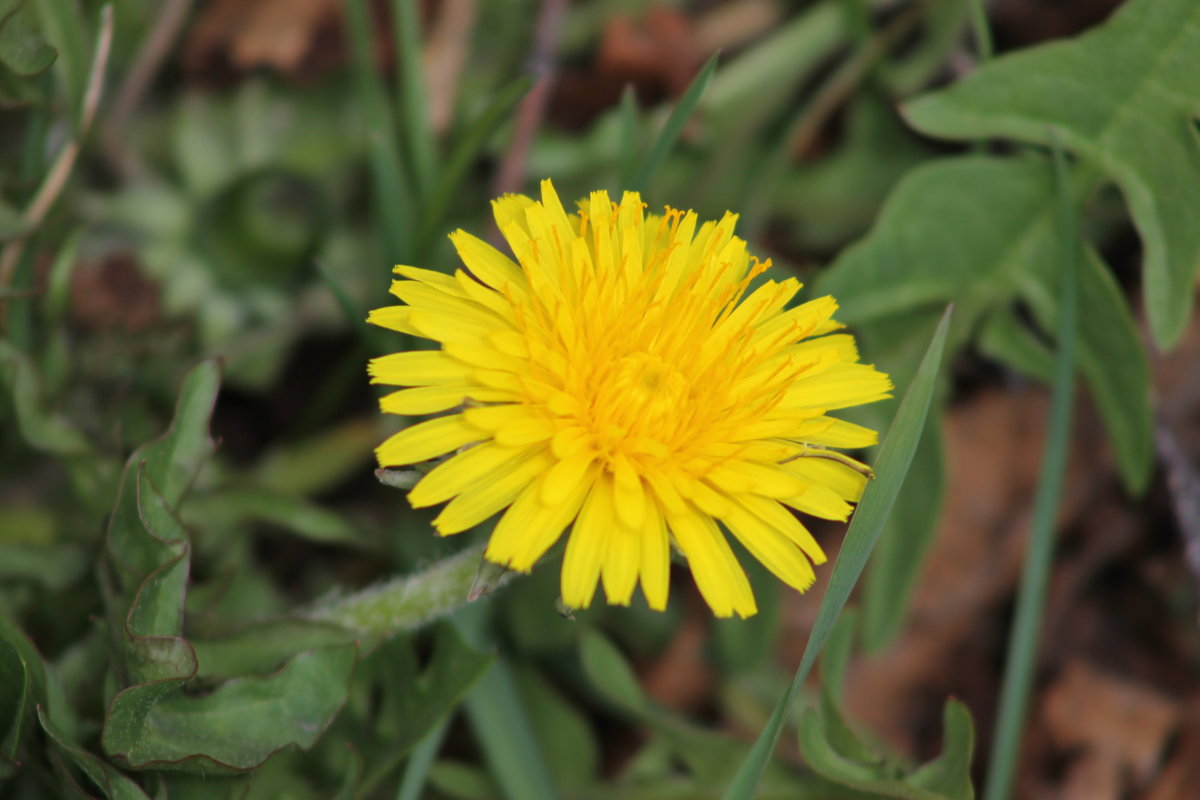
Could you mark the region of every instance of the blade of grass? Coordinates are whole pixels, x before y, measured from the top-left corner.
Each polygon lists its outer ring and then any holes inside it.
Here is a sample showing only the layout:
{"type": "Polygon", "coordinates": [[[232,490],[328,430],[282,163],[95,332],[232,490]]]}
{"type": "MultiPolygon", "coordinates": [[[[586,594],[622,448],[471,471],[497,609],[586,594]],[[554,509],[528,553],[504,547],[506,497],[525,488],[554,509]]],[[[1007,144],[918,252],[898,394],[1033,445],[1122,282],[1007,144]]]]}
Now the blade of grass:
{"type": "Polygon", "coordinates": [[[644,191],[652,175],[678,139],[686,123],[695,110],[716,69],[719,53],[714,53],[701,69],[674,107],[661,130],[637,168],[628,187],[633,190],[644,191]]]}
{"type": "Polygon", "coordinates": [[[984,65],[993,58],[994,49],[993,40],[986,13],[983,0],[967,0],[968,11],[973,34],[975,41],[979,62],[984,65]]]}
{"type": "Polygon", "coordinates": [[[984,794],[985,800],[1006,800],[1011,793],[1021,735],[1025,722],[1054,546],[1055,522],[1066,470],[1073,404],[1078,302],[1077,258],[1079,247],[1076,212],[1072,202],[1066,159],[1055,130],[1050,130],[1058,200],[1063,272],[1061,315],[1056,333],[1057,347],[1048,432],[1034,504],[1029,545],[1018,591],[1014,623],[1010,636],[999,708],[984,794]]]}
{"type": "Polygon", "coordinates": [[[619,190],[630,185],[637,161],[638,145],[638,112],[636,90],[633,84],[627,84],[622,93],[620,103],[620,143],[619,190]]]}
{"type": "Polygon", "coordinates": [[[366,0],[349,0],[345,3],[347,26],[353,58],[354,80],[366,123],[368,152],[376,207],[375,212],[387,251],[386,256],[395,263],[408,263],[408,249],[410,245],[410,214],[413,207],[398,153],[392,111],[374,63],[374,50],[366,0]]]}
{"type": "Polygon", "coordinates": [[[793,682],[773,713],[723,796],[725,800],[751,800],[756,796],[758,784],[771,756],[791,706],[837,621],[862,571],[901,488],[925,424],[941,362],[947,332],[952,311],[950,306],[943,315],[914,378],[903,398],[879,452],[875,467],[877,478],[869,483],[855,512],[834,567],[815,622],[793,682]]]}
{"type": "Polygon", "coordinates": [[[413,749],[408,759],[398,791],[397,800],[420,800],[426,783],[430,767],[440,748],[449,725],[448,719],[439,724],[427,733],[413,749]]]}
{"type": "MultiPolygon", "coordinates": [[[[23,213],[23,219],[29,231],[37,228],[53,206],[69,179],[100,101],[113,35],[113,9],[110,3],[100,9],[98,30],[86,86],[79,108],[79,134],[64,146],[23,213]]],[[[8,243],[0,252],[0,289],[8,287],[25,246],[25,239],[17,239],[8,243]]]]}
{"type": "Polygon", "coordinates": [[[466,130],[455,146],[445,168],[440,175],[436,188],[425,209],[417,251],[422,255],[427,252],[448,210],[451,200],[459,190],[474,160],[482,148],[511,111],[533,86],[534,80],[532,76],[523,76],[505,85],[466,130]]]}
{"type": "Polygon", "coordinates": [[[400,76],[399,87],[400,93],[398,106],[401,110],[402,140],[407,158],[406,166],[412,176],[417,207],[423,207],[429,196],[435,181],[437,162],[437,154],[426,105],[421,56],[421,33],[418,9],[420,0],[391,0],[394,39],[399,61],[400,76]]]}
{"type": "MultiPolygon", "coordinates": [[[[500,654],[467,695],[464,704],[467,717],[477,737],[485,759],[504,796],[511,800],[554,800],[558,797],[549,770],[525,708],[519,698],[512,672],[504,655],[500,654]]],[[[491,646],[488,624],[491,619],[488,601],[477,601],[457,611],[453,620],[465,640],[474,647],[481,650],[491,646]]]]}

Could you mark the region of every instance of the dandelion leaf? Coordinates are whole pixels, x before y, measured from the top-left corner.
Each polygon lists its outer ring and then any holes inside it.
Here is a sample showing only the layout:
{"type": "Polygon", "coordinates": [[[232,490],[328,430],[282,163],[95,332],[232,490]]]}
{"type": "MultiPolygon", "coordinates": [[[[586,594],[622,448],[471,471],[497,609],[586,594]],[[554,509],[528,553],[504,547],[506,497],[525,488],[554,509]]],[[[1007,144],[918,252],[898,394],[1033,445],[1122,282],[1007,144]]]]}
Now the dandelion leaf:
{"type": "Polygon", "coordinates": [[[903,112],[911,124],[927,134],[945,138],[1005,137],[1043,145],[1049,144],[1051,127],[1057,130],[1065,146],[1120,186],[1144,245],[1144,282],[1147,313],[1155,339],[1161,346],[1175,345],[1182,333],[1193,303],[1192,285],[1200,262],[1200,227],[1195,223],[1200,204],[1200,91],[1200,5],[1193,0],[1134,0],[1123,5],[1107,23],[1074,39],[1031,48],[998,59],[950,87],[922,97],[906,105],[903,112]]]}

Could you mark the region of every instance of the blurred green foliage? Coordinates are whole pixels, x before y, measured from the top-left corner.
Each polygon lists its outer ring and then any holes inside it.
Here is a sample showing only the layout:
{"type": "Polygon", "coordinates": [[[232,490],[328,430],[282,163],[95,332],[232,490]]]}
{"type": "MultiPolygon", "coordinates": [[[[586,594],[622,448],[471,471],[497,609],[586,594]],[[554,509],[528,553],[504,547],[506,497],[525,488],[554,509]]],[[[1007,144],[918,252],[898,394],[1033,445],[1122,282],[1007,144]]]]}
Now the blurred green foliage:
{"type": "MultiPolygon", "coordinates": [[[[690,615],[680,586],[668,612],[596,608],[568,621],[554,610],[556,574],[548,567],[463,610],[468,590],[507,580],[477,573],[475,549],[487,530],[437,541],[423,513],[371,478],[371,449],[388,428],[365,393],[365,359],[406,344],[365,327],[365,310],[384,303],[392,263],[455,269],[445,234],[459,226],[485,234],[494,174],[513,157],[518,108],[535,94],[538,2],[476,4],[468,27],[447,117],[435,124],[422,53],[431,23],[408,1],[331,3],[319,43],[334,53],[315,75],[232,69],[229,76],[145,60],[145,46],[166,27],[165,4],[84,0],[0,0],[0,793],[14,797],[489,797],[718,798],[790,682],[775,660],[780,601],[753,620],[717,624],[707,652],[718,681],[709,717],[741,725],[738,736],[654,703],[634,669],[660,656],[690,615]],[[154,78],[126,116],[113,113],[131,82],[154,78]]],[[[1108,23],[1075,39],[1006,54],[955,79],[973,54],[965,4],[953,0],[769,2],[774,19],[720,54],[692,53],[691,82],[660,103],[630,87],[572,129],[545,119],[529,142],[521,175],[553,177],[563,198],[639,186],[653,207],[669,202],[710,216],[739,209],[753,250],[836,297],[865,354],[908,390],[946,304],[956,304],[944,346],[1036,380],[1049,379],[1060,312],[1061,242],[1046,132],[1053,126],[1072,155],[1071,200],[1082,217],[1078,370],[1102,417],[1126,488],[1144,490],[1152,467],[1149,368],[1133,311],[1106,258],[1124,217],[1096,198],[1115,183],[1145,249],[1143,306],[1157,344],[1171,347],[1191,312],[1198,239],[1200,7],[1190,0],[1128,0],[1108,23]],[[948,140],[984,141],[967,155],[948,140]]],[[[830,612],[821,685],[779,713],[777,728],[795,736],[763,766],[759,798],[971,797],[972,723],[961,704],[946,703],[942,755],[920,766],[886,751],[844,717],[837,687],[852,649],[882,649],[900,628],[939,512],[944,471],[938,422],[952,389],[947,371],[926,378],[934,407],[913,454],[912,465],[869,563],[858,616],[832,629],[842,603],[830,612]]],[[[647,2],[570,4],[553,60],[600,74],[597,44],[613,14],[646,15],[647,2]]],[[[780,598],[780,588],[751,569],[759,598],[780,598]]],[[[878,428],[893,417],[894,402],[866,412],[878,428]]],[[[843,603],[858,575],[838,583],[843,603]]]]}

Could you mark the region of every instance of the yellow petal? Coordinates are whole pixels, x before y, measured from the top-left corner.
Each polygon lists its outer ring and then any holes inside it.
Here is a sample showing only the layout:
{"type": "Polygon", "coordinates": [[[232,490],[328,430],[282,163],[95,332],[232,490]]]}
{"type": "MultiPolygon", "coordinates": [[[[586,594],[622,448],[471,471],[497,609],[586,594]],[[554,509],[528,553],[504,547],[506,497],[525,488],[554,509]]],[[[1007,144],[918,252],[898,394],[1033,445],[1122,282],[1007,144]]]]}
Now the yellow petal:
{"type": "Polygon", "coordinates": [[[655,610],[665,610],[668,598],[670,565],[669,540],[665,518],[656,504],[648,502],[640,537],[641,549],[640,580],[643,592],[650,607],[655,610]]]}
{"type": "Polygon", "coordinates": [[[470,489],[478,483],[492,483],[498,476],[506,474],[517,468],[534,453],[531,449],[520,449],[504,447],[491,442],[485,442],[468,449],[440,464],[423,477],[408,493],[409,502],[414,507],[424,507],[440,503],[470,489]]]}
{"type": "Polygon", "coordinates": [[[623,454],[617,452],[612,458],[615,494],[614,499],[617,516],[623,525],[630,530],[639,530],[642,526],[645,513],[646,498],[640,477],[623,454]]]}
{"type": "Polygon", "coordinates": [[[401,352],[374,358],[368,364],[368,374],[372,376],[372,383],[401,386],[422,386],[442,384],[462,384],[468,382],[472,374],[472,368],[440,351],[423,350],[401,352]]]}
{"type": "Polygon", "coordinates": [[[597,470],[593,468],[587,471],[570,490],[561,503],[550,506],[541,502],[541,485],[544,475],[527,486],[497,523],[485,552],[485,558],[518,571],[528,572],[549,547],[557,541],[566,525],[574,519],[595,478],[597,470]]]}
{"type": "Polygon", "coordinates": [[[450,409],[462,404],[472,392],[471,387],[463,385],[419,387],[399,390],[380,398],[380,407],[383,412],[404,415],[416,415],[433,413],[450,409]]]}
{"type": "Polygon", "coordinates": [[[775,498],[792,497],[801,494],[806,488],[806,483],[775,464],[765,464],[749,461],[734,461],[720,465],[709,472],[705,477],[711,484],[729,494],[754,493],[775,498]]]}
{"type": "Polygon", "coordinates": [[[687,559],[698,588],[715,615],[719,617],[729,617],[736,613],[743,618],[753,615],[757,609],[750,586],[745,574],[725,539],[710,516],[694,511],[690,513],[668,517],[669,527],[687,559]]]}
{"type": "Polygon", "coordinates": [[[810,532],[791,512],[774,500],[753,495],[742,495],[737,498],[738,504],[757,517],[769,527],[780,532],[797,545],[814,564],[823,564],[827,559],[822,549],[810,532]]]}
{"type": "Polygon", "coordinates": [[[610,476],[601,473],[593,484],[569,536],[560,577],[560,588],[562,599],[567,606],[575,608],[585,608],[589,606],[594,595],[606,549],[606,542],[615,524],[612,500],[612,485],[610,476]]]}
{"type": "Polygon", "coordinates": [[[588,448],[581,448],[558,461],[548,472],[542,484],[542,502],[547,505],[556,505],[565,502],[580,479],[595,460],[595,452],[588,448]]]}
{"type": "Polygon", "coordinates": [[[786,463],[785,468],[808,482],[827,486],[838,494],[843,499],[855,503],[860,499],[868,479],[865,474],[838,460],[815,457],[798,457],[786,463]]]}
{"type": "Polygon", "coordinates": [[[397,305],[375,309],[369,312],[367,322],[381,327],[416,336],[424,335],[411,325],[410,318],[412,311],[410,307],[397,305]]]}
{"type": "Polygon", "coordinates": [[[474,441],[479,441],[483,436],[479,431],[465,422],[460,413],[425,421],[409,427],[395,434],[383,442],[375,451],[381,467],[388,467],[412,464],[442,455],[474,441]]]}
{"type": "Polygon", "coordinates": [[[811,563],[793,541],[735,502],[730,505],[729,513],[722,520],[748,551],[782,581],[802,592],[808,589],[815,580],[815,572],[811,563]]]}
{"type": "Polygon", "coordinates": [[[833,490],[820,484],[811,484],[803,493],[793,497],[781,498],[784,503],[804,513],[826,519],[845,521],[852,511],[852,507],[847,503],[833,490]]]}
{"type": "Polygon", "coordinates": [[[508,505],[551,465],[551,459],[544,449],[534,448],[524,460],[517,459],[505,469],[497,472],[488,480],[475,483],[449,502],[433,522],[440,535],[448,535],[466,530],[485,520],[508,505]]]}
{"type": "Polygon", "coordinates": [[[461,260],[474,276],[487,285],[498,291],[510,290],[520,297],[526,294],[526,281],[519,267],[510,259],[494,247],[480,239],[462,230],[457,230],[449,236],[461,260]]]}

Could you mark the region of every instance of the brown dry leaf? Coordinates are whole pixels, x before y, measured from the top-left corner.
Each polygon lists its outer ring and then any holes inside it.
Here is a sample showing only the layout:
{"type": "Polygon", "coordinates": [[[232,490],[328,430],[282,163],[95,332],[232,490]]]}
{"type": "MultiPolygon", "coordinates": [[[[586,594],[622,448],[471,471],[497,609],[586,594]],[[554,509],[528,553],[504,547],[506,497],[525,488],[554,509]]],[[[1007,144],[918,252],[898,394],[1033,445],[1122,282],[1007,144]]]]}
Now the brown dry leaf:
{"type": "Polygon", "coordinates": [[[1200,696],[1196,696],[1189,705],[1184,731],[1168,758],[1165,766],[1145,793],[1139,796],[1139,800],[1194,800],[1200,783],[1200,696]]]}
{"type": "Polygon", "coordinates": [[[1043,696],[1041,711],[1050,739],[1061,750],[1083,752],[1080,760],[1092,765],[1070,773],[1064,791],[1064,797],[1116,798],[1120,796],[1120,785],[1102,794],[1084,794],[1085,786],[1096,792],[1098,775],[1107,787],[1113,777],[1125,776],[1135,784],[1143,784],[1153,773],[1169,736],[1178,725],[1180,714],[1176,703],[1149,687],[1102,671],[1079,659],[1072,659],[1043,696]]]}
{"type": "Polygon", "coordinates": [[[444,0],[437,5],[437,14],[428,33],[423,59],[423,66],[430,124],[436,133],[444,133],[451,124],[461,74],[469,52],[477,14],[476,0],[444,0]]]}
{"type": "Polygon", "coordinates": [[[641,673],[641,682],[647,695],[661,705],[681,711],[695,710],[711,698],[714,682],[714,673],[705,653],[710,632],[711,612],[695,597],[689,597],[688,611],[669,644],[658,658],[641,673]]]}
{"type": "Polygon", "coordinates": [[[741,0],[741,2],[719,4],[707,10],[698,18],[696,26],[696,48],[701,52],[735,49],[768,32],[782,20],[785,11],[777,0],[741,0]]]}
{"type": "Polygon", "coordinates": [[[616,104],[625,85],[633,84],[642,105],[653,104],[682,93],[696,73],[704,54],[697,44],[693,22],[689,17],[666,5],[654,4],[641,18],[615,15],[605,25],[596,55],[591,66],[585,70],[565,71],[556,87],[550,110],[559,123],[572,128],[582,127],[604,109],[616,104]]]}
{"type": "Polygon", "coordinates": [[[150,327],[160,318],[159,287],[142,273],[133,257],[128,254],[116,254],[102,261],[82,264],[73,273],[70,291],[72,320],[83,328],[95,330],[117,329],[129,332],[138,332],[150,327]]]}
{"type": "MultiPolygon", "coordinates": [[[[993,700],[996,686],[995,647],[1007,634],[992,622],[997,608],[1011,595],[1020,571],[1042,451],[1048,402],[1044,391],[1031,389],[1017,392],[986,391],[950,411],[944,424],[948,483],[941,520],[913,598],[904,631],[890,648],[878,656],[856,660],[847,677],[847,710],[899,751],[917,756],[922,750],[921,732],[936,729],[942,700],[952,694],[965,700],[977,714],[993,700]]],[[[1101,437],[1077,429],[1060,514],[1061,527],[1076,519],[1110,474],[1097,469],[1101,437]]],[[[1090,419],[1083,419],[1079,428],[1095,425],[1090,419]]]]}
{"type": "Polygon", "coordinates": [[[257,0],[251,3],[240,0],[213,0],[203,9],[184,46],[184,62],[191,73],[203,73],[222,60],[239,73],[266,66],[287,74],[296,73],[312,57],[322,55],[314,52],[320,38],[340,27],[341,0],[257,0]]]}

